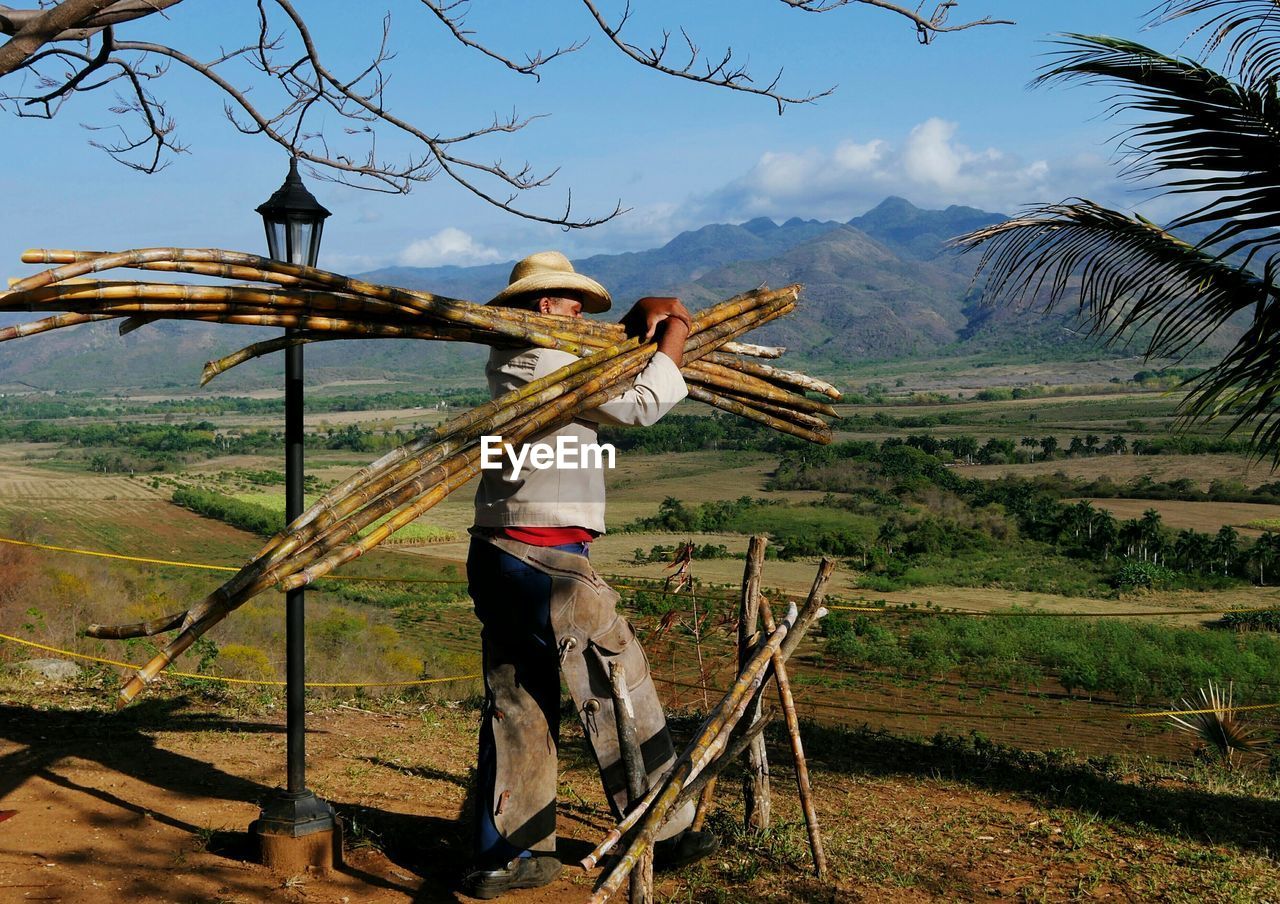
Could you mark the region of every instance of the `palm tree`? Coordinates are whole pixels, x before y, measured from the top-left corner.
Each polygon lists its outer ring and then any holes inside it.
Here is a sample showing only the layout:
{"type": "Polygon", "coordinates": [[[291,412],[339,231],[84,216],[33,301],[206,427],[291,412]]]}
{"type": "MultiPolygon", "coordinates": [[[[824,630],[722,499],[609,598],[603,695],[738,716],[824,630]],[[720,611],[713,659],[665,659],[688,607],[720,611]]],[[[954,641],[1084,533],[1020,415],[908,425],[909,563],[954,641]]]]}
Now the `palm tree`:
{"type": "Polygon", "coordinates": [[[1119,525],[1119,542],[1124,545],[1126,557],[1133,558],[1138,554],[1146,537],[1141,524],[1137,519],[1128,519],[1119,525]]]}
{"type": "Polygon", "coordinates": [[[1174,546],[1174,552],[1185,571],[1201,571],[1210,558],[1211,539],[1207,534],[1191,529],[1184,529],[1178,533],[1174,546]]]}
{"type": "Polygon", "coordinates": [[[1123,454],[1127,451],[1128,443],[1124,436],[1117,434],[1111,437],[1103,447],[1104,454],[1123,454]]]}
{"type": "Polygon", "coordinates": [[[1258,583],[1265,586],[1266,568],[1274,568],[1278,557],[1280,557],[1280,536],[1272,531],[1266,531],[1257,539],[1248,552],[1249,559],[1258,566],[1258,583]]]}
{"type": "Polygon", "coordinates": [[[1100,509],[1093,518],[1091,529],[1091,538],[1093,546],[1103,552],[1105,561],[1109,561],[1110,554],[1119,541],[1119,526],[1114,514],[1105,509],[1100,509]]]}
{"type": "Polygon", "coordinates": [[[1233,563],[1237,557],[1238,553],[1239,533],[1229,525],[1225,525],[1220,528],[1211,545],[1214,558],[1223,565],[1223,573],[1228,574],[1233,563]]]}
{"type": "Polygon", "coordinates": [[[1074,539],[1079,540],[1081,531],[1085,531],[1088,539],[1092,540],[1094,522],[1097,511],[1089,500],[1081,500],[1066,509],[1066,527],[1071,530],[1074,539]]]}
{"type": "Polygon", "coordinates": [[[1280,239],[1280,96],[1280,0],[1164,0],[1157,6],[1156,25],[1192,15],[1205,44],[1200,60],[1171,57],[1136,42],[1105,36],[1066,35],[1038,82],[1105,82],[1119,87],[1111,109],[1137,112],[1137,123],[1122,134],[1127,175],[1164,185],[1170,194],[1190,196],[1192,208],[1163,228],[1138,215],[1129,215],[1081,198],[1035,208],[1006,222],[955,239],[964,250],[983,248],[978,272],[988,300],[1036,302],[1051,307],[1078,293],[1080,312],[1094,333],[1115,341],[1137,328],[1147,328],[1146,355],[1183,357],[1238,313],[1249,323],[1243,335],[1220,362],[1193,379],[1180,409],[1184,424],[1227,414],[1231,431],[1251,426],[1255,447],[1280,462],[1280,256],[1267,253],[1280,239]],[[1172,231],[1208,226],[1208,235],[1195,245],[1178,238],[1172,231]],[[1219,72],[1203,61],[1215,53],[1224,61],[1219,72]]]}

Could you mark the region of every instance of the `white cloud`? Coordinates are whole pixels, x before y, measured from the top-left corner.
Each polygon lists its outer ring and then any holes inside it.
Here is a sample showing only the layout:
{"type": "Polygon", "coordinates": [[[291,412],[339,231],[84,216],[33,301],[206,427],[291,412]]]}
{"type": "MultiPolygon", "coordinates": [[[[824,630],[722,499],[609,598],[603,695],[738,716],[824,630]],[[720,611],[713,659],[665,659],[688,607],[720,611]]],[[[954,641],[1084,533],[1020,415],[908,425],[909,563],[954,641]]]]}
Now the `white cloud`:
{"type": "Polygon", "coordinates": [[[891,195],[902,195],[923,208],[939,208],[958,203],[998,212],[1012,212],[1028,204],[1057,201],[1072,195],[1089,196],[1116,203],[1120,196],[1112,165],[1098,155],[1079,155],[1059,160],[1027,160],[996,147],[974,148],[961,141],[959,124],[935,116],[918,124],[898,143],[882,137],[860,142],[849,138],[830,149],[765,152],[747,173],[683,206],[673,218],[687,222],[734,221],[758,216],[848,219],[891,195]]]}
{"type": "Polygon", "coordinates": [[[447,227],[426,238],[415,240],[398,254],[397,263],[404,266],[429,267],[446,265],[471,266],[503,261],[508,258],[497,250],[479,242],[469,234],[455,227],[447,227]]]}

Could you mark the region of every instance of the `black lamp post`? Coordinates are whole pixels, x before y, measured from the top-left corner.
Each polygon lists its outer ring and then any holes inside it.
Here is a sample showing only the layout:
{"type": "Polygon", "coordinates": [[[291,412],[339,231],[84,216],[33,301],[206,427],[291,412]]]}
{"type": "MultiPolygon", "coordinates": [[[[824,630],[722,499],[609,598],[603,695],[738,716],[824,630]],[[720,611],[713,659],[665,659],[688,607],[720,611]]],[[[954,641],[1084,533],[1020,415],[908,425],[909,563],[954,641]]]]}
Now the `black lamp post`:
{"type": "MultiPolygon", "coordinates": [[[[335,829],[334,810],[305,786],[305,648],[304,590],[296,589],[286,594],[287,788],[268,799],[253,829],[258,835],[297,838],[335,829]]],[[[263,217],[270,256],[277,260],[300,265],[316,266],[324,221],[330,214],[305,187],[298,173],[296,158],[290,161],[289,173],[281,187],[257,211],[263,217]]],[[[304,461],[303,424],[303,345],[286,348],[285,362],[286,521],[291,522],[304,511],[303,481],[304,461]]]]}

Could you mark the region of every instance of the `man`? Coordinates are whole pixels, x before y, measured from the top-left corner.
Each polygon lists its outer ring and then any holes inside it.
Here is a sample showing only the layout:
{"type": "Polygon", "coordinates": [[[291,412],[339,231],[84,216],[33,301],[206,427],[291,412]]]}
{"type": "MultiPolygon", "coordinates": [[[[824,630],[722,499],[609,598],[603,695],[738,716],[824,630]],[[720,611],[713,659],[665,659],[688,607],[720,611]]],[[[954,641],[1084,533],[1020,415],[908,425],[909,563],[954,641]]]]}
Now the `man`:
{"type": "MultiPolygon", "coordinates": [[[[609,689],[609,664],[616,661],[625,669],[648,780],[652,785],[673,760],[674,751],[643,651],[629,624],[614,610],[618,598],[588,564],[589,543],[604,532],[604,474],[601,460],[583,468],[515,469],[509,459],[502,470],[484,469],[476,497],[475,525],[467,566],[470,593],[482,626],[486,703],[480,732],[475,807],[475,870],[465,878],[465,890],[474,897],[494,898],[512,889],[545,886],[562,868],[554,853],[561,670],[600,768],[602,780],[616,816],[630,808],[609,689]]],[[[642,298],[623,320],[629,334],[657,339],[657,351],[626,392],[564,426],[529,441],[555,446],[558,436],[582,445],[596,443],[595,424],[651,425],[688,394],[680,370],[691,315],[676,298],[642,298]]],[[[489,303],[571,318],[609,310],[611,296],[598,282],[576,272],[562,253],[542,251],[515,264],[507,287],[489,303]]],[[[485,371],[494,397],[554,372],[577,359],[567,352],[539,348],[493,349],[485,371]]],[[[709,833],[688,831],[694,808],[690,804],[672,816],[658,835],[654,867],[671,867],[695,860],[716,850],[719,840],[709,833]]]]}

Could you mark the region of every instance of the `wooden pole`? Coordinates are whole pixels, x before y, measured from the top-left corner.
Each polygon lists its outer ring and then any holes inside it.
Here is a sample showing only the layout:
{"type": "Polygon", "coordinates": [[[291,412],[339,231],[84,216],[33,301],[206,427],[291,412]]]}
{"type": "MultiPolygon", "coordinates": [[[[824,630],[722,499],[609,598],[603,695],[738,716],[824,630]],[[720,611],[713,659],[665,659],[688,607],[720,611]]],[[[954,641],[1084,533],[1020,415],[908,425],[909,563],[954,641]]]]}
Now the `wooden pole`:
{"type": "MultiPolygon", "coordinates": [[[[634,807],[642,800],[647,791],[647,774],[635,726],[634,711],[629,692],[625,670],[621,663],[615,660],[610,662],[609,673],[621,757],[627,779],[629,806],[634,807]]],[[[630,904],[652,904],[653,898],[652,884],[653,870],[652,851],[647,851],[642,857],[630,876],[630,904]]]]}
{"type": "MultiPolygon", "coordinates": [[[[757,625],[759,615],[761,575],[767,541],[764,536],[751,536],[743,578],[738,637],[740,671],[754,651],[759,637],[757,625]]],[[[744,810],[744,824],[747,831],[763,831],[769,828],[771,816],[771,801],[766,744],[763,736],[759,736],[748,748],[746,757],[747,773],[743,780],[744,810]]],[[[743,718],[746,726],[754,725],[761,717],[761,705],[758,699],[743,718]]]]}
{"type": "MultiPolygon", "coordinates": [[[[805,818],[816,873],[819,878],[825,878],[827,871],[825,854],[811,789],[807,761],[804,754],[798,719],[785,662],[776,655],[773,663],[780,702],[783,709],[794,761],[799,798],[805,818]]],[[[771,633],[774,629],[774,621],[768,599],[760,597],[760,613],[764,623],[765,630],[771,633]]]]}

